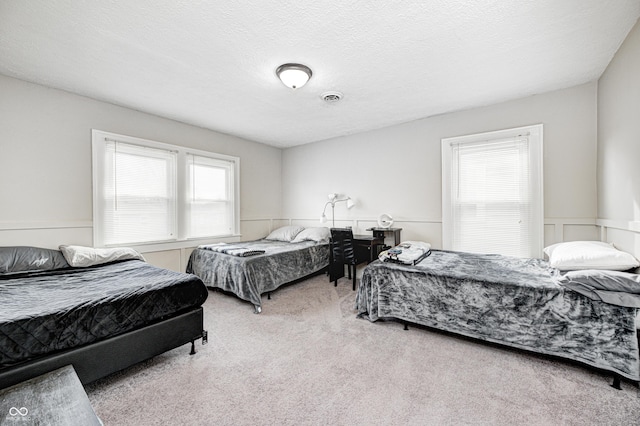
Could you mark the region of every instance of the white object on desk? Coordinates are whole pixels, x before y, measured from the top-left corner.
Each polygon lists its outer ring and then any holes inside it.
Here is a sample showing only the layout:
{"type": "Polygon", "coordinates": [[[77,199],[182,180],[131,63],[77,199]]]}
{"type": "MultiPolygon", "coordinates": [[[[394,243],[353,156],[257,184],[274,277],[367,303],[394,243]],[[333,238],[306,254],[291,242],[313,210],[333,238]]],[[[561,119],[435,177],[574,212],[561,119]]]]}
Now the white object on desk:
{"type": "Polygon", "coordinates": [[[379,216],[377,221],[380,228],[388,228],[392,226],[394,222],[393,218],[389,215],[385,213],[384,213],[379,216]]]}

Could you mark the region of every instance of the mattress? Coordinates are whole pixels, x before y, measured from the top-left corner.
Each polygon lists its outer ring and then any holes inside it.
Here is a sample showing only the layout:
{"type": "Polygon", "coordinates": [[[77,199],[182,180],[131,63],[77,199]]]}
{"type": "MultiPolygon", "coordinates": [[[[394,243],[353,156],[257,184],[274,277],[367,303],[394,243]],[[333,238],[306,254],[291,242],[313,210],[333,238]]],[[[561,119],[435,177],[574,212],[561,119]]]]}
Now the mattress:
{"type": "Polygon", "coordinates": [[[68,268],[51,271],[29,272],[0,276],[0,299],[2,303],[0,314],[0,369],[44,355],[88,344],[142,327],[202,305],[208,296],[207,289],[199,278],[192,275],[162,269],[137,260],[130,260],[86,268],[68,268]]]}
{"type": "Polygon", "coordinates": [[[246,257],[236,256],[200,248],[193,251],[188,262],[187,271],[200,277],[208,287],[220,289],[234,294],[241,299],[252,303],[259,313],[262,303],[261,295],[266,292],[272,291],[283,285],[317,272],[327,267],[329,263],[329,244],[310,241],[305,241],[297,243],[267,240],[262,240],[234,243],[232,247],[264,251],[264,254],[246,257]]]}

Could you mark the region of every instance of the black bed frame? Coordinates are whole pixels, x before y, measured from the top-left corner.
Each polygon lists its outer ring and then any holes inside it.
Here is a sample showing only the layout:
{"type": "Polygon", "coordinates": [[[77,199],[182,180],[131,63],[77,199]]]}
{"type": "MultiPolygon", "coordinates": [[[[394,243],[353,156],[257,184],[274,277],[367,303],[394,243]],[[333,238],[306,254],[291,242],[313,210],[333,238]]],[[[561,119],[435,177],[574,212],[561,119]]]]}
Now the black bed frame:
{"type": "Polygon", "coordinates": [[[203,307],[198,307],[191,310],[132,331],[94,343],[45,356],[4,369],[0,371],[0,389],[2,389],[70,364],[73,366],[81,382],[86,384],[165,352],[191,342],[191,354],[195,354],[195,340],[202,338],[202,344],[207,344],[207,333],[203,328],[203,307]]]}

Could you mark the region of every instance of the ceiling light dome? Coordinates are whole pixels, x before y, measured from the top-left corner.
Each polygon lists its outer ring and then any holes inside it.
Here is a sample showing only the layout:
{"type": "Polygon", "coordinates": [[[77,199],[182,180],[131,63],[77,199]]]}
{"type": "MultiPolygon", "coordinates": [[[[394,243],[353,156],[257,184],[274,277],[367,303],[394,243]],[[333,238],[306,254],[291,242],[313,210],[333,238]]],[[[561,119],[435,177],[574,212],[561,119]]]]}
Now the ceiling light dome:
{"type": "Polygon", "coordinates": [[[288,87],[295,89],[299,88],[305,85],[312,75],[311,69],[305,65],[293,63],[289,63],[281,65],[277,68],[276,73],[280,80],[288,87]]]}

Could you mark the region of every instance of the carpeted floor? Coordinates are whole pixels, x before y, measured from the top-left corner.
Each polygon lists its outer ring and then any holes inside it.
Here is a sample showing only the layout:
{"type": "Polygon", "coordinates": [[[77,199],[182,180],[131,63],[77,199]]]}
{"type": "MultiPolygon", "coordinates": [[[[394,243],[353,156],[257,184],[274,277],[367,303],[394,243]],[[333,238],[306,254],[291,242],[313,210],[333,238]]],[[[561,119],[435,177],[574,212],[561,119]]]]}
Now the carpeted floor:
{"type": "Polygon", "coordinates": [[[211,292],[205,306],[205,326],[209,333],[209,345],[197,345],[198,354],[189,357],[189,344],[87,386],[87,393],[96,412],[106,425],[451,425],[469,424],[492,425],[640,425],[640,391],[632,383],[623,382],[621,392],[609,387],[610,377],[582,366],[416,327],[406,331],[396,322],[371,322],[356,318],[353,308],[355,295],[348,280],[340,280],[337,289],[323,275],[274,291],[271,300],[264,300],[262,315],[255,315],[251,304],[218,292],[211,292]]]}

